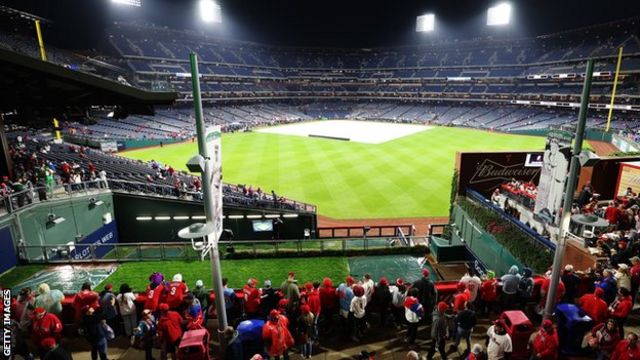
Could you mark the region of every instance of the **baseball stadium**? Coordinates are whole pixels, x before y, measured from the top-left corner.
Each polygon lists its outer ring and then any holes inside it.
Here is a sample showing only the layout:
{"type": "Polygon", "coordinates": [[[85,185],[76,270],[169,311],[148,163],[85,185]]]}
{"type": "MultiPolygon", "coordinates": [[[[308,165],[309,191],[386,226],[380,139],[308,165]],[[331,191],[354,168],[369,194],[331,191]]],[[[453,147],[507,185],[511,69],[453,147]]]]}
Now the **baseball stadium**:
{"type": "Polygon", "coordinates": [[[589,1],[536,2],[446,1],[365,2],[181,0],[61,0],[54,5],[36,0],[0,1],[0,121],[0,197],[0,290],[3,314],[3,356],[10,359],[77,360],[290,359],[633,359],[640,358],[640,237],[640,6],[630,3],[593,4],[589,1]]]}

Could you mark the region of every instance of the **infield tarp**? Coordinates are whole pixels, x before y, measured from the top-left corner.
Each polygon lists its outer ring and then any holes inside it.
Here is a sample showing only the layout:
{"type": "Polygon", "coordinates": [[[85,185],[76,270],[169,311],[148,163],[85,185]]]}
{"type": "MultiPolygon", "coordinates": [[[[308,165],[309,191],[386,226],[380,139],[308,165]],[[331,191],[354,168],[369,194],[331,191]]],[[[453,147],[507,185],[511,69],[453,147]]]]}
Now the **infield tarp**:
{"type": "Polygon", "coordinates": [[[88,282],[95,288],[101,282],[113,273],[118,267],[112,265],[99,267],[91,266],[77,266],[65,265],[48,268],[35,274],[35,275],[14,287],[13,291],[16,295],[20,289],[28,287],[35,291],[40,284],[47,283],[51,288],[60,290],[64,293],[75,293],[80,291],[83,283],[88,282]]]}
{"type": "Polygon", "coordinates": [[[382,277],[386,277],[392,284],[397,278],[401,278],[406,282],[412,282],[421,278],[421,269],[424,267],[428,268],[434,281],[439,280],[437,275],[428,263],[424,264],[424,257],[416,257],[409,255],[389,255],[387,256],[374,256],[352,257],[348,259],[350,274],[355,277],[361,277],[366,273],[370,274],[376,282],[382,277]]]}

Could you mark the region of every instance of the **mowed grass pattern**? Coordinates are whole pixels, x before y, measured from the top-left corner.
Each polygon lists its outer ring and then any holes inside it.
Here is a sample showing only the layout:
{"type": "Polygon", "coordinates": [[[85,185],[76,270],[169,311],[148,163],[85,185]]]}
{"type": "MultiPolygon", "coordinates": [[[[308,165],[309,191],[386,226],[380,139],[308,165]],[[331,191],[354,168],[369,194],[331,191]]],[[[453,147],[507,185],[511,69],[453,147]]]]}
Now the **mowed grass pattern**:
{"type": "MultiPolygon", "coordinates": [[[[381,144],[367,144],[325,139],[261,133],[247,133],[225,134],[223,138],[223,176],[225,182],[237,184],[252,184],[268,191],[273,189],[279,194],[289,198],[317,205],[319,214],[340,219],[373,218],[393,218],[435,216],[447,216],[452,175],[457,151],[540,150],[544,148],[544,138],[538,137],[502,134],[469,129],[436,127],[429,130],[381,144]]],[[[167,163],[178,169],[186,169],[185,164],[189,157],[197,152],[196,144],[184,143],[169,146],[131,151],[121,155],[146,161],[153,159],[167,163]]]]}

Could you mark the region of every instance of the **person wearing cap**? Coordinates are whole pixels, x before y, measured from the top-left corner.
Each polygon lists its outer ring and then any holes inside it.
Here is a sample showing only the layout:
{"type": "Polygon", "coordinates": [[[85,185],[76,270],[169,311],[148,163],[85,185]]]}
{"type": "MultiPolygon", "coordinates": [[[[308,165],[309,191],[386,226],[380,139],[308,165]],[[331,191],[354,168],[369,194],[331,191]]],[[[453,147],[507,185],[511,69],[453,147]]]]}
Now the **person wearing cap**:
{"type": "Polygon", "coordinates": [[[184,320],[182,326],[188,330],[194,330],[203,328],[203,324],[204,318],[203,313],[203,309],[198,299],[189,291],[184,297],[183,304],[179,307],[177,312],[181,315],[184,320]]]}
{"type": "Polygon", "coordinates": [[[484,316],[488,316],[495,307],[496,302],[498,297],[497,286],[497,281],[495,277],[495,272],[489,270],[487,272],[486,279],[482,283],[480,291],[480,298],[481,302],[480,311],[484,316]]]}
{"type": "Polygon", "coordinates": [[[614,202],[610,201],[604,213],[604,218],[608,221],[609,225],[616,226],[620,217],[621,213],[621,211],[618,206],[616,206],[614,202]]]}
{"type": "Polygon", "coordinates": [[[256,287],[257,283],[257,279],[249,279],[248,283],[247,283],[243,289],[245,296],[245,308],[248,318],[256,318],[260,316],[260,310],[261,296],[260,289],[256,287]]]}
{"type": "Polygon", "coordinates": [[[579,298],[577,304],[588,316],[592,318],[594,325],[602,324],[607,318],[609,314],[608,307],[607,303],[602,299],[604,293],[604,289],[597,287],[593,293],[586,294],[579,298]]]}
{"type": "Polygon", "coordinates": [[[391,296],[391,304],[392,312],[394,319],[395,325],[398,330],[403,326],[406,320],[405,315],[404,303],[406,298],[406,287],[402,278],[398,278],[394,285],[390,286],[391,296]]]}
{"type": "Polygon", "coordinates": [[[437,291],[434,283],[430,278],[430,271],[426,268],[421,269],[422,277],[418,280],[414,282],[412,287],[418,288],[418,293],[417,297],[420,302],[424,308],[425,314],[424,318],[427,323],[431,323],[431,316],[438,299],[437,291]]]}
{"type": "Polygon", "coordinates": [[[513,351],[512,340],[509,334],[507,333],[505,325],[502,320],[497,320],[487,331],[487,352],[488,360],[503,360],[501,359],[509,360],[513,351]]]}
{"type": "Polygon", "coordinates": [[[456,293],[454,294],[453,309],[455,313],[462,311],[465,307],[465,303],[469,301],[470,296],[470,292],[466,288],[465,284],[459,282],[456,286],[456,293]]]}
{"type": "Polygon", "coordinates": [[[154,338],[156,335],[157,325],[156,320],[152,313],[152,311],[148,309],[144,309],[141,315],[141,319],[134,331],[134,347],[145,351],[145,360],[153,360],[152,353],[154,338]]]}
{"type": "Polygon", "coordinates": [[[146,299],[143,308],[148,309],[155,313],[156,312],[161,301],[165,294],[164,277],[161,273],[152,273],[149,278],[150,283],[147,287],[146,292],[146,299]]]}
{"type": "Polygon", "coordinates": [[[337,295],[339,300],[339,313],[341,318],[342,326],[343,330],[349,331],[351,327],[350,308],[351,302],[354,296],[352,288],[354,285],[355,281],[352,276],[347,276],[345,282],[340,284],[336,290],[337,295]]]}
{"type": "Polygon", "coordinates": [[[352,317],[354,321],[353,326],[353,334],[352,339],[357,342],[361,341],[366,327],[366,318],[365,320],[366,312],[367,300],[365,290],[361,285],[355,285],[353,288],[353,293],[354,295],[351,301],[349,310],[352,317]]]}
{"type": "Polygon", "coordinates": [[[223,292],[226,312],[229,323],[233,323],[238,316],[238,312],[234,305],[236,300],[236,295],[234,290],[228,286],[228,281],[227,277],[222,279],[223,287],[223,292]]]}
{"type": "Polygon", "coordinates": [[[539,330],[536,334],[531,345],[532,354],[531,355],[531,359],[551,360],[555,360],[558,358],[559,344],[558,336],[551,320],[547,319],[543,321],[543,323],[539,330]]]}
{"type": "Polygon", "coordinates": [[[102,311],[101,308],[95,308],[91,306],[86,306],[82,309],[84,313],[81,324],[84,336],[91,346],[91,360],[97,360],[99,355],[100,360],[107,360],[108,344],[106,324],[106,320],[102,311]]]}
{"type": "Polygon", "coordinates": [[[386,326],[387,315],[391,304],[392,299],[392,295],[389,288],[389,284],[387,278],[381,277],[374,291],[373,296],[373,306],[377,311],[380,315],[380,324],[382,327],[386,326]]]}
{"type": "Polygon", "coordinates": [[[178,273],[173,276],[172,281],[167,284],[167,290],[166,301],[169,306],[170,310],[175,310],[183,303],[184,295],[188,292],[188,288],[186,284],[183,280],[183,275],[178,273]]]}
{"type": "Polygon", "coordinates": [[[414,288],[410,288],[404,301],[405,317],[408,324],[407,333],[405,341],[410,345],[414,344],[417,334],[418,325],[420,321],[424,316],[424,310],[418,299],[417,300],[418,289],[414,288]]]}
{"type": "Polygon", "coordinates": [[[314,326],[312,336],[312,338],[315,342],[318,338],[318,324],[320,316],[322,310],[321,306],[321,302],[319,294],[319,290],[320,284],[317,280],[311,284],[311,289],[308,285],[309,283],[305,284],[306,289],[306,302],[309,307],[311,312],[314,316],[314,326]]]}
{"type": "Polygon", "coordinates": [[[437,350],[438,351],[442,360],[446,360],[447,356],[445,347],[447,336],[447,321],[445,317],[445,312],[450,308],[446,303],[441,301],[437,305],[432,317],[431,332],[431,346],[427,356],[427,360],[432,360],[437,350]]]}
{"type": "Polygon", "coordinates": [[[477,344],[474,344],[471,350],[464,359],[465,360],[479,360],[482,354],[483,349],[481,345],[476,343],[477,344]]]}
{"type": "Polygon", "coordinates": [[[287,315],[294,319],[298,317],[300,302],[300,292],[296,278],[294,272],[289,272],[287,278],[281,285],[280,289],[283,295],[283,298],[287,299],[288,301],[287,315]]]}
{"type": "Polygon", "coordinates": [[[624,335],[624,328],[623,328],[627,318],[631,312],[633,305],[630,294],[629,290],[625,288],[620,288],[618,291],[618,296],[616,300],[610,305],[610,311],[611,317],[615,320],[622,338],[624,335]]]}
{"type": "Polygon", "coordinates": [[[159,317],[157,325],[157,335],[161,343],[162,348],[161,355],[161,360],[166,360],[167,354],[171,354],[172,359],[176,360],[176,353],[178,346],[183,334],[182,325],[183,320],[179,313],[171,310],[167,303],[163,303],[158,306],[159,312],[159,317]]]}
{"type": "Polygon", "coordinates": [[[40,345],[46,352],[42,360],[72,360],[71,354],[58,344],[55,338],[51,337],[43,339],[40,345]]]}
{"type": "Polygon", "coordinates": [[[123,321],[124,332],[126,336],[131,337],[133,333],[133,329],[136,327],[137,319],[137,314],[135,302],[136,298],[135,294],[133,294],[131,287],[126,283],[121,285],[119,293],[116,297],[116,302],[118,306],[118,309],[123,321]]]}
{"type": "Polygon", "coordinates": [[[477,322],[476,312],[473,309],[473,304],[470,302],[465,302],[463,310],[457,313],[454,321],[457,325],[455,331],[455,340],[454,347],[457,351],[461,339],[465,339],[467,347],[463,354],[468,354],[471,350],[471,335],[475,326],[477,322]]]}
{"type": "Polygon", "coordinates": [[[209,293],[204,288],[204,284],[202,280],[197,280],[195,283],[195,287],[192,291],[193,295],[196,297],[203,309],[207,309],[209,304],[208,303],[209,293]]]}
{"type": "Polygon", "coordinates": [[[319,294],[321,307],[321,312],[324,330],[327,331],[331,328],[333,320],[333,316],[337,313],[339,305],[339,300],[336,291],[336,289],[333,285],[333,281],[329,278],[324,278],[321,286],[319,290],[319,294]]]}
{"type": "Polygon", "coordinates": [[[115,331],[116,335],[119,333],[119,328],[118,315],[116,307],[116,297],[113,292],[113,288],[112,284],[107,284],[104,289],[100,294],[100,306],[102,310],[103,315],[109,326],[115,331]]]}
{"type": "Polygon", "coordinates": [[[533,276],[533,272],[531,268],[525,267],[523,270],[518,287],[517,294],[521,309],[526,310],[528,302],[530,301],[533,295],[534,285],[534,281],[532,277],[533,276]]]}
{"type": "Polygon", "coordinates": [[[638,340],[638,335],[631,332],[627,334],[626,338],[618,343],[613,352],[611,356],[610,360],[634,360],[640,358],[640,346],[638,340]]]}
{"type": "Polygon", "coordinates": [[[263,284],[263,288],[261,290],[261,299],[260,303],[261,313],[263,317],[267,317],[271,311],[276,308],[279,300],[278,292],[272,286],[271,280],[265,280],[263,284]]]}
{"type": "Polygon", "coordinates": [[[301,345],[301,353],[302,357],[306,359],[310,359],[312,354],[312,348],[314,340],[314,331],[315,317],[311,310],[309,305],[303,304],[300,310],[301,314],[297,320],[297,325],[299,341],[301,345]]]}
{"type": "Polygon", "coordinates": [[[46,350],[41,345],[42,340],[46,338],[53,338],[58,339],[61,335],[63,327],[62,323],[56,315],[49,313],[42,307],[39,307],[34,310],[31,325],[31,339],[34,345],[38,347],[38,352],[42,358],[46,350]]]}
{"type": "Polygon", "coordinates": [[[617,288],[625,288],[631,292],[631,278],[629,272],[629,266],[624,263],[619,263],[618,268],[614,274],[617,284],[617,288]]]}
{"type": "Polygon", "coordinates": [[[280,360],[281,358],[288,359],[288,349],[293,346],[295,342],[288,328],[289,321],[286,316],[282,315],[276,310],[272,310],[269,315],[262,329],[262,336],[266,350],[270,358],[274,358],[276,360],[280,360]]]}
{"type": "Polygon", "coordinates": [[[55,289],[50,289],[49,284],[43,283],[38,286],[37,291],[38,294],[35,299],[34,307],[43,307],[48,313],[52,313],[56,315],[60,315],[63,309],[62,304],[62,300],[64,299],[64,295],[61,290],[55,289]]]}
{"type": "Polygon", "coordinates": [[[81,291],[76,294],[74,299],[75,317],[76,324],[80,323],[84,315],[83,309],[88,306],[88,307],[92,307],[95,309],[99,307],[99,294],[91,290],[91,283],[86,282],[81,286],[81,291]]]}

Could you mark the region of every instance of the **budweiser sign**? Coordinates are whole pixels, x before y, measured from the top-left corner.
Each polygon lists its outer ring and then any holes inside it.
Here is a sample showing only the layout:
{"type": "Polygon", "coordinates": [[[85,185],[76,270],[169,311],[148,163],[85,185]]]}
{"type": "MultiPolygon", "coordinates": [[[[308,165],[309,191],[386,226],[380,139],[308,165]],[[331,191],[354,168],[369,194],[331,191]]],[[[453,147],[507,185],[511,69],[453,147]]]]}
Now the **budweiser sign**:
{"type": "Polygon", "coordinates": [[[526,182],[530,181],[537,184],[540,176],[541,168],[533,166],[527,163],[527,157],[536,159],[535,158],[543,156],[541,152],[499,152],[489,153],[486,152],[482,153],[460,153],[458,193],[464,196],[468,187],[483,194],[484,196],[489,197],[494,189],[513,178],[526,182]]]}
{"type": "Polygon", "coordinates": [[[486,159],[477,166],[476,170],[468,183],[470,185],[482,183],[484,182],[507,181],[513,178],[516,178],[520,180],[533,181],[534,178],[540,174],[541,168],[537,168],[525,167],[524,162],[507,166],[488,159],[486,159]]]}

